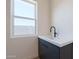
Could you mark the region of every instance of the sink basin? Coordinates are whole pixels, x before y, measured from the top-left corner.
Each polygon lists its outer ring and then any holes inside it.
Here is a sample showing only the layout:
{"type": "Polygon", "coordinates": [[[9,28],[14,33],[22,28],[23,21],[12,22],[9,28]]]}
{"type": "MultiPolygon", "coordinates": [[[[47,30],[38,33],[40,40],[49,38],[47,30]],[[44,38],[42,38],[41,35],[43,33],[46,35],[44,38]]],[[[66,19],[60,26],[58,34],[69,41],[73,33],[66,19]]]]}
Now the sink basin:
{"type": "Polygon", "coordinates": [[[42,36],[37,36],[40,38],[53,44],[59,47],[62,47],[69,44],[73,42],[72,36],[71,38],[69,35],[67,36],[61,36],[55,37],[55,38],[50,35],[40,35],[42,36]]]}

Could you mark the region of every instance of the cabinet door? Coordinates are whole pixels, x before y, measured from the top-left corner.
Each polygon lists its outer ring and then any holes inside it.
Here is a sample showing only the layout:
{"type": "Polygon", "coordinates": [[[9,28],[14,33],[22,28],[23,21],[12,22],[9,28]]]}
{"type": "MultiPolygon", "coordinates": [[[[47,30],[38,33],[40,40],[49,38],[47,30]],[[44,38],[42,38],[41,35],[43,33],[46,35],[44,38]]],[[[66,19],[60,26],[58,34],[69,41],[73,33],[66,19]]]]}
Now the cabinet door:
{"type": "Polygon", "coordinates": [[[48,47],[40,42],[39,43],[39,55],[40,59],[48,59],[48,54],[49,50],[48,52],[48,47]]]}
{"type": "Polygon", "coordinates": [[[59,59],[60,57],[60,51],[59,53],[60,50],[57,46],[53,45],[49,48],[49,55],[48,55],[50,59],[59,59]]]}
{"type": "Polygon", "coordinates": [[[48,42],[41,39],[39,39],[39,55],[40,59],[59,59],[59,48],[56,46],[48,42]]]}

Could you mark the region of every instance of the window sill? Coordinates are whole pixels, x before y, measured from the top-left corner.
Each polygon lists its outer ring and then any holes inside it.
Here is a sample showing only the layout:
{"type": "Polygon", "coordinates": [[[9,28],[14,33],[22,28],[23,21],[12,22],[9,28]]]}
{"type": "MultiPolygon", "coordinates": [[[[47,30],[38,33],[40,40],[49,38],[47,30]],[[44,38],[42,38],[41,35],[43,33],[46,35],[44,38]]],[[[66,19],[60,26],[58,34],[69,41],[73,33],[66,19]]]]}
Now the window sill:
{"type": "Polygon", "coordinates": [[[9,38],[35,38],[33,37],[37,38],[38,36],[39,35],[32,34],[30,35],[14,35],[9,38]]]}

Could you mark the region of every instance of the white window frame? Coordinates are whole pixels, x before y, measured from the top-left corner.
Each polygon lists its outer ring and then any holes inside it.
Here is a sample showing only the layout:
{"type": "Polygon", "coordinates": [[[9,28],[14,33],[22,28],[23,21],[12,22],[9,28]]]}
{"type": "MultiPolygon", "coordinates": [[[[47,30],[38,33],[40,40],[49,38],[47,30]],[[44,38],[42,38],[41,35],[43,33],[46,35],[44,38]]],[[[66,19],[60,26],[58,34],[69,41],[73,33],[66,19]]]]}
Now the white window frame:
{"type": "Polygon", "coordinates": [[[34,1],[30,2],[29,0],[25,2],[28,2],[35,5],[35,19],[27,17],[15,16],[14,15],[14,0],[11,0],[11,11],[10,12],[11,16],[10,21],[11,19],[10,24],[10,36],[11,38],[22,37],[33,37],[38,35],[38,19],[37,15],[38,17],[37,12],[38,8],[36,7],[38,6],[37,3],[38,2],[32,2],[34,1]],[[28,35],[29,34],[21,35],[14,35],[14,17],[27,19],[31,20],[35,20],[35,35],[32,34],[28,35]]]}

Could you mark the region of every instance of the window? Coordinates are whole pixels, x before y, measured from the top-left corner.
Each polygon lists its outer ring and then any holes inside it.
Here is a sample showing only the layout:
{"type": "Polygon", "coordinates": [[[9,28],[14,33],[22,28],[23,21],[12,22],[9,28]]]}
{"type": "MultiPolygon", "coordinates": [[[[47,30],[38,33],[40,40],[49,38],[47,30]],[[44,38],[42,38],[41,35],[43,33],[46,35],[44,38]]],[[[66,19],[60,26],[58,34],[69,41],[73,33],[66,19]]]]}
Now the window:
{"type": "Polygon", "coordinates": [[[14,4],[13,17],[13,33],[11,34],[16,35],[22,35],[31,34],[35,34],[36,33],[35,29],[36,31],[36,7],[35,9],[36,5],[35,2],[37,1],[31,0],[14,0],[14,4]]]}

